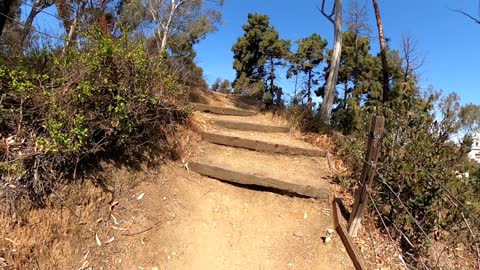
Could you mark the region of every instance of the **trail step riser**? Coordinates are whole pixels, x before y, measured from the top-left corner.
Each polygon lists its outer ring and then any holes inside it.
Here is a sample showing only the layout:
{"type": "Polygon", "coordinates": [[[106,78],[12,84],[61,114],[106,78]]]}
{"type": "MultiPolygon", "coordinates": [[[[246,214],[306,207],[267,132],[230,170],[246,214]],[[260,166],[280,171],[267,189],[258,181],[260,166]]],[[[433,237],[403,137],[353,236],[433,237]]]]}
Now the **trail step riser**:
{"type": "Polygon", "coordinates": [[[231,182],[247,185],[263,186],[296,194],[321,199],[328,199],[329,190],[327,188],[317,187],[313,187],[309,185],[301,185],[283,181],[278,179],[271,178],[257,174],[250,174],[239,172],[223,167],[218,167],[198,162],[189,162],[188,166],[191,171],[198,173],[202,175],[221,180],[231,182]]]}
{"type": "Polygon", "coordinates": [[[251,111],[232,108],[220,107],[203,104],[197,103],[190,103],[190,105],[194,110],[198,111],[207,112],[211,113],[224,115],[241,116],[252,116],[257,114],[257,112],[251,111]]]}
{"type": "Polygon", "coordinates": [[[312,156],[325,157],[328,152],[318,149],[311,149],[298,147],[279,144],[275,144],[256,140],[241,138],[233,136],[222,135],[203,132],[202,137],[208,142],[221,145],[230,146],[252,150],[264,152],[285,154],[296,155],[301,155],[312,156]]]}
{"type": "Polygon", "coordinates": [[[268,133],[286,133],[290,132],[288,127],[274,126],[263,125],[251,123],[238,122],[234,121],[216,120],[213,121],[213,123],[218,126],[230,129],[245,131],[252,131],[268,133]]]}

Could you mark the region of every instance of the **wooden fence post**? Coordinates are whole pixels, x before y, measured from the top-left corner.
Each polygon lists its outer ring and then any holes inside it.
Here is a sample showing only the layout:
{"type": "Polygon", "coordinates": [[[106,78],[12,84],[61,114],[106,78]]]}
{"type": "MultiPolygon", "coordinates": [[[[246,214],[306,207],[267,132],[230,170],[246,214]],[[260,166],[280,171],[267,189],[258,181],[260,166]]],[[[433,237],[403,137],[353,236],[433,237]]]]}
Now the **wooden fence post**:
{"type": "Polygon", "coordinates": [[[366,155],[362,172],[360,181],[360,185],[355,194],[355,200],[349,220],[349,226],[348,231],[351,237],[356,237],[361,224],[361,219],[367,203],[367,193],[371,188],[376,171],[376,164],[378,160],[384,129],[384,124],[385,120],[383,116],[375,116],[373,119],[368,141],[366,155]]]}

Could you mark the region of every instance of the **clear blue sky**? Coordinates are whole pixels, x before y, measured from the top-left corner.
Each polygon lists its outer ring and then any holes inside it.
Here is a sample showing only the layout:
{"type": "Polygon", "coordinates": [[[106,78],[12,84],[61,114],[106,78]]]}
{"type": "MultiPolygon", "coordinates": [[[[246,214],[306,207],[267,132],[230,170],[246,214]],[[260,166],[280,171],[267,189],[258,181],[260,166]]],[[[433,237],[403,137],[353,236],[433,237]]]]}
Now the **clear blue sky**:
{"type": "MultiPolygon", "coordinates": [[[[422,75],[421,86],[426,88],[429,84],[447,93],[453,91],[457,92],[461,98],[463,103],[471,103],[480,104],[480,25],[456,13],[451,12],[447,8],[462,9],[477,16],[478,0],[406,0],[400,1],[378,0],[384,27],[385,35],[389,38],[391,47],[399,49],[402,33],[410,33],[418,42],[418,49],[426,55],[426,61],[421,70],[422,75]]],[[[293,41],[310,35],[316,32],[329,41],[329,48],[331,48],[333,35],[333,25],[318,13],[316,6],[322,0],[300,0],[296,1],[278,0],[226,0],[222,9],[223,13],[223,23],[217,32],[208,36],[196,46],[197,54],[197,64],[203,68],[205,77],[210,85],[218,77],[233,80],[236,72],[232,69],[233,55],[231,48],[239,36],[243,35],[242,25],[246,23],[248,12],[264,13],[270,17],[270,23],[277,29],[282,39],[289,39],[293,41]]],[[[362,3],[366,2],[368,6],[372,35],[377,35],[375,20],[371,0],[358,0],[362,3]]],[[[292,84],[282,77],[278,83],[288,91],[293,89],[292,84]]],[[[372,53],[378,53],[378,40],[372,40],[372,53]]],[[[344,0],[344,10],[349,7],[350,0],[344,0]]]]}

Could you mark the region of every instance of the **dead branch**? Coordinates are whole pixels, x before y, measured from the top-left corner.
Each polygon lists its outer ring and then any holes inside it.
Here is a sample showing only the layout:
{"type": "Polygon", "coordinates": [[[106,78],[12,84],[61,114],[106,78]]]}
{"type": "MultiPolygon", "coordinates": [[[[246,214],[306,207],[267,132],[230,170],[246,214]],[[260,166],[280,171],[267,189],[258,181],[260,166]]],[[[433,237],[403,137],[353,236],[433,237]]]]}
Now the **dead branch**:
{"type": "Polygon", "coordinates": [[[467,13],[461,10],[453,9],[449,8],[450,11],[455,12],[462,14],[467,17],[474,21],[475,23],[480,24],[480,19],[478,19],[467,13]]]}
{"type": "Polygon", "coordinates": [[[326,0],[322,0],[322,2],[321,9],[317,4],[317,8],[322,15],[324,16],[333,24],[335,23],[334,19],[335,13],[336,4],[334,1],[334,4],[332,8],[332,11],[328,15],[325,11],[325,4],[326,0]]]}
{"type": "Polygon", "coordinates": [[[145,229],[141,230],[137,232],[129,233],[124,233],[121,235],[126,236],[133,236],[141,234],[149,231],[157,227],[161,222],[161,220],[159,220],[151,226],[145,229]]]}
{"type": "Polygon", "coordinates": [[[401,52],[404,63],[404,76],[405,82],[408,78],[408,77],[413,75],[416,70],[420,69],[424,65],[425,61],[425,57],[419,51],[417,46],[417,42],[411,34],[407,33],[402,35],[401,48],[401,52]]]}

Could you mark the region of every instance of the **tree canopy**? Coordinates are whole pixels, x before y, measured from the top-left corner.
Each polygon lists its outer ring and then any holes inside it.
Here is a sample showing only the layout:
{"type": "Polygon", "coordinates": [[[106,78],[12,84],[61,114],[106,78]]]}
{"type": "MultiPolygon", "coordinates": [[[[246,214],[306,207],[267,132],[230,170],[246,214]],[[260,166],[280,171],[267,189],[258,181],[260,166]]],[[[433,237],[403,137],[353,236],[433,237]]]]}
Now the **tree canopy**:
{"type": "Polygon", "coordinates": [[[233,66],[236,71],[236,76],[233,85],[237,92],[244,92],[254,86],[254,92],[262,92],[267,89],[273,97],[276,89],[275,82],[275,70],[276,66],[284,65],[284,60],[290,49],[290,42],[285,40],[280,39],[278,32],[270,25],[268,16],[251,12],[248,16],[248,23],[242,27],[244,31],[244,35],[238,38],[232,49],[234,56],[233,66]]]}
{"type": "Polygon", "coordinates": [[[310,36],[299,40],[297,40],[298,49],[291,57],[293,63],[290,68],[291,71],[299,72],[305,74],[306,77],[305,82],[305,96],[310,101],[312,92],[314,86],[319,85],[319,79],[320,73],[317,69],[321,63],[325,60],[325,49],[327,45],[327,41],[321,38],[318,34],[315,33],[310,36]]]}

